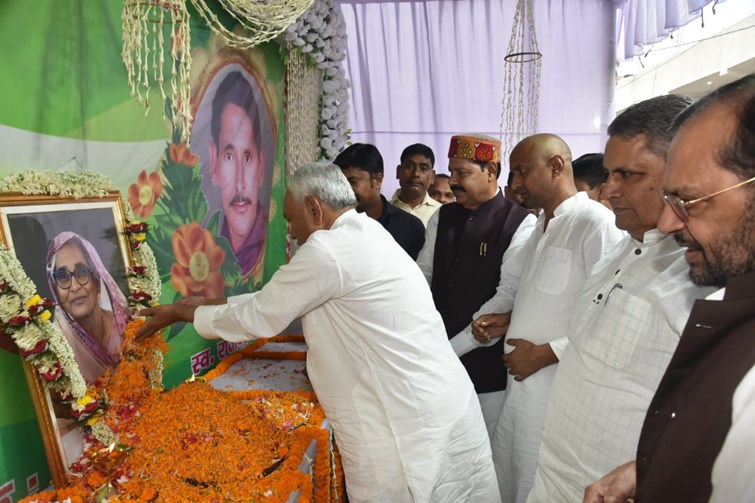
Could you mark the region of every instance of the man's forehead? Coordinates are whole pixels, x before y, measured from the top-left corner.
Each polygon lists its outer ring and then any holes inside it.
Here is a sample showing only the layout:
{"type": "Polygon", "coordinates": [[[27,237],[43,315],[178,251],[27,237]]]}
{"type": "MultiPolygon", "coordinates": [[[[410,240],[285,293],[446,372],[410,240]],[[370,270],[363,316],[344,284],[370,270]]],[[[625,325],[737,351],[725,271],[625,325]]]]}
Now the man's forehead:
{"type": "Polygon", "coordinates": [[[680,128],[670,145],[664,181],[664,186],[667,182],[677,189],[700,186],[700,181],[709,181],[728,172],[721,162],[718,155],[721,148],[728,144],[735,132],[736,126],[735,117],[724,107],[713,106],[691,119],[680,128]]]}
{"type": "Polygon", "coordinates": [[[431,164],[430,159],[425,156],[421,154],[413,154],[404,158],[401,164],[431,164]]]}
{"type": "Polygon", "coordinates": [[[469,159],[451,158],[450,157],[448,166],[450,171],[456,169],[456,170],[463,169],[470,169],[475,168],[479,169],[479,165],[469,159]]]}
{"type": "Polygon", "coordinates": [[[349,166],[342,169],[342,173],[347,177],[359,177],[370,176],[368,171],[357,166],[349,166]]]}
{"type": "Polygon", "coordinates": [[[656,168],[661,170],[665,167],[666,160],[655,152],[650,149],[647,142],[647,136],[643,133],[630,137],[614,136],[610,137],[606,144],[603,163],[604,167],[610,172],[622,169],[633,167],[656,168]]]}

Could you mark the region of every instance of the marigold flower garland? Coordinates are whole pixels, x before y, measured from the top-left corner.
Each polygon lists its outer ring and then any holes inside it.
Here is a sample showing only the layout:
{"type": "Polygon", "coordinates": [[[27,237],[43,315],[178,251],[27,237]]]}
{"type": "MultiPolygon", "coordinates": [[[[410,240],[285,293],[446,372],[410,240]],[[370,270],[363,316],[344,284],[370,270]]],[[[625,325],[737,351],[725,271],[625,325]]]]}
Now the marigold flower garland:
{"type": "MultiPolygon", "coordinates": [[[[118,432],[120,445],[112,444],[108,447],[91,438],[84,459],[76,465],[78,476],[72,480],[72,486],[28,497],[24,502],[88,501],[94,496],[113,501],[248,501],[283,502],[298,491],[300,501],[331,502],[333,493],[329,430],[321,428],[325,417],[312,392],[274,392],[257,390],[234,393],[222,392],[199,380],[185,383],[168,392],[163,392],[151,376],[160,368],[153,354],[168,349],[161,337],[152,337],[139,344],[134,344],[134,334],[144,321],[136,320],[128,325],[124,342],[124,356],[116,371],[105,375],[101,392],[110,403],[103,417],[113,431],[118,432]],[[298,469],[313,440],[318,443],[314,464],[314,484],[309,474],[298,469]]],[[[277,340],[301,340],[301,336],[287,336],[277,340]]]]}

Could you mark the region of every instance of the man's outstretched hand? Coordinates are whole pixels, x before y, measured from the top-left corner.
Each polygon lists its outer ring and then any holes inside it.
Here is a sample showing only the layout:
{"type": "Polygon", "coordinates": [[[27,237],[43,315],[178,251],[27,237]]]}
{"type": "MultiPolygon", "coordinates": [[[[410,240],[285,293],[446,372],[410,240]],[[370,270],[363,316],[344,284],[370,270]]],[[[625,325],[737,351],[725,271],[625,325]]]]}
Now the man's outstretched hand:
{"type": "Polygon", "coordinates": [[[160,330],[178,321],[190,322],[194,322],[194,313],[197,306],[191,305],[168,304],[150,307],[139,312],[139,315],[149,318],[136,333],[136,340],[140,341],[160,330]]]}

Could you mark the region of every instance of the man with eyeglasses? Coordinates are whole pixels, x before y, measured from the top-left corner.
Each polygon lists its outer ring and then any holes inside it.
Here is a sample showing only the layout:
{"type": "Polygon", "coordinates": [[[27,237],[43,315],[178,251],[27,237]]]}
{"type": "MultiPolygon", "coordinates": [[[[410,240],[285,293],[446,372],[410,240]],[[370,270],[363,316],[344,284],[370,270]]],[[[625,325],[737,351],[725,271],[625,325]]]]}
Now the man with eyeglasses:
{"type": "Polygon", "coordinates": [[[627,109],[609,125],[604,161],[608,176],[602,195],[611,202],[617,226],[629,234],[609,258],[597,265],[588,279],[575,305],[568,333],[570,343],[561,358],[550,397],[534,486],[528,501],[541,503],[581,501],[586,485],[634,455],[647,408],[676,347],[694,301],[712,291],[695,286],[688,277],[684,254],[672,237],[666,236],[656,228],[664,204],[660,192],[674,117],[692,102],[688,97],[668,95],[643,101],[627,109]]]}
{"type": "Polygon", "coordinates": [[[658,501],[711,502],[734,502],[755,501],[755,471],[752,459],[755,441],[755,289],[755,159],[755,75],[750,75],[705,97],[682,113],[675,121],[676,130],[663,183],[663,193],[667,203],[658,223],[659,230],[671,234],[684,248],[690,276],[696,284],[725,287],[695,304],[678,346],[649,407],[641,433],[635,461],[622,465],[588,488],[584,501],[591,503],[622,501],[633,496],[637,503],[658,501]]]}

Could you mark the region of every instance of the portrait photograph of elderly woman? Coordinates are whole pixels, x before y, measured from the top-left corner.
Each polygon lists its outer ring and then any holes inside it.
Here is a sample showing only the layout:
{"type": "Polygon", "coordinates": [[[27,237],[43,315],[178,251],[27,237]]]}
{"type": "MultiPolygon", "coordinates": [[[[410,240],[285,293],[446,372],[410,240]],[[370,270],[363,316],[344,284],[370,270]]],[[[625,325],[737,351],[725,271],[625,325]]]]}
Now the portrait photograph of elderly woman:
{"type": "MultiPolygon", "coordinates": [[[[87,384],[92,384],[120,361],[123,336],[128,319],[127,288],[126,272],[128,264],[127,242],[123,239],[122,226],[118,225],[120,217],[115,204],[98,204],[76,203],[2,208],[4,232],[7,244],[16,256],[40,295],[54,302],[52,321],[58,326],[71,347],[82,375],[87,384]]],[[[82,433],[68,415],[69,408],[60,404],[60,397],[51,394],[56,426],[68,464],[72,463],[82,451],[84,441],[82,433]]]]}
{"type": "Polygon", "coordinates": [[[115,367],[120,357],[120,348],[128,316],[126,297],[117,285],[92,244],[74,232],[63,231],[50,242],[47,255],[46,268],[47,281],[56,305],[54,318],[74,351],[80,370],[88,383],[92,383],[108,369],[115,367]]]}

